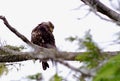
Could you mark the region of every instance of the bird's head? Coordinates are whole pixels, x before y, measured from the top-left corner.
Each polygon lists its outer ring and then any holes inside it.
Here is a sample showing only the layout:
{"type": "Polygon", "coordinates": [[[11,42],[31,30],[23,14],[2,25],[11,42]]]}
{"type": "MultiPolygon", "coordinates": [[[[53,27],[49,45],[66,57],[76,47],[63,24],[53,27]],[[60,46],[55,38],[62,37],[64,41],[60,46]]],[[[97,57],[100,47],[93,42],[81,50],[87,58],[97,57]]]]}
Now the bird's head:
{"type": "Polygon", "coordinates": [[[43,22],[40,24],[44,26],[48,28],[47,29],[51,32],[53,32],[54,26],[50,21],[46,22],[43,22]]]}

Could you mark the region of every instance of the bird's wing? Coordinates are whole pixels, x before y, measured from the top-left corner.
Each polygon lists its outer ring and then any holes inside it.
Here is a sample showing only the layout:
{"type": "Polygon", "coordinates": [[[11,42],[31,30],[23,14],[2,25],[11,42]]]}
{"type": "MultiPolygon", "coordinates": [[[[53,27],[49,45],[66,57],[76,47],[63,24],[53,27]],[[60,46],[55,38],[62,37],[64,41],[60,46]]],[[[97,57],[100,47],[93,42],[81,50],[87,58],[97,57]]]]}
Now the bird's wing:
{"type": "Polygon", "coordinates": [[[43,40],[41,32],[35,31],[34,30],[31,34],[31,42],[37,45],[42,46],[43,46],[44,42],[44,40],[43,40]]]}

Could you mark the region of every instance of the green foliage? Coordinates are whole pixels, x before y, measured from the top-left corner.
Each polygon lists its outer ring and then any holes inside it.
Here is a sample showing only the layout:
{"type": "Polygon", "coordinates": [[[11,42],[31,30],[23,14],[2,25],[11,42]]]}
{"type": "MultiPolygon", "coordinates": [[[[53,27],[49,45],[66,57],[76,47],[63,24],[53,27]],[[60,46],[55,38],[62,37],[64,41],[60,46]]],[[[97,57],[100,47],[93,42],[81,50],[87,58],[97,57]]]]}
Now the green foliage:
{"type": "MultiPolygon", "coordinates": [[[[6,45],[3,47],[6,47],[12,50],[16,51],[20,51],[26,48],[23,46],[16,46],[6,45]]],[[[9,55],[9,53],[4,51],[0,50],[0,55],[9,55]]]]}
{"type": "MultiPolygon", "coordinates": [[[[1,77],[4,73],[7,74],[8,72],[7,64],[5,63],[0,63],[0,75],[1,77]]],[[[20,47],[16,46],[6,45],[7,46],[3,46],[5,47],[15,51],[22,51],[20,50],[25,49],[24,46],[18,46],[20,47]]],[[[4,51],[0,50],[0,55],[9,55],[9,53],[4,51]]],[[[13,58],[14,58],[14,57],[13,56],[13,58]]],[[[8,65],[9,65],[9,64],[8,63],[8,65]]]]}
{"type": "Polygon", "coordinates": [[[5,51],[0,50],[0,55],[5,55],[10,54],[5,52],[5,51]]]}
{"type": "Polygon", "coordinates": [[[93,81],[120,81],[120,54],[116,56],[115,56],[108,61],[107,63],[103,65],[99,71],[98,71],[96,76],[95,76],[93,81]]]}
{"type": "Polygon", "coordinates": [[[4,73],[7,74],[8,73],[8,69],[4,63],[0,63],[0,75],[1,77],[4,73]]]}
{"type": "MultiPolygon", "coordinates": [[[[85,70],[82,72],[86,72],[90,73],[92,71],[91,75],[92,74],[96,74],[95,73],[97,74],[95,76],[91,76],[92,79],[93,77],[93,81],[120,81],[120,70],[119,72],[120,68],[120,54],[116,56],[113,57],[113,56],[105,54],[103,54],[101,49],[100,48],[97,44],[97,43],[94,42],[91,33],[90,35],[90,31],[87,31],[84,37],[84,38],[73,37],[73,39],[71,36],[69,40],[73,42],[73,41],[77,41],[79,46],[79,49],[83,49],[85,52],[82,53],[84,54],[80,54],[75,58],[76,60],[84,63],[84,65],[80,67],[81,71],[83,69],[85,70]],[[102,64],[102,68],[101,66],[102,64]],[[111,60],[108,60],[109,59],[111,60]],[[108,63],[105,63],[106,62],[108,63]]],[[[80,80],[83,81],[85,81],[85,78],[89,78],[87,76],[83,77],[85,76],[80,76],[80,80]]],[[[116,41],[119,42],[119,40],[116,41]]],[[[120,37],[119,38],[120,40],[120,37]]]]}
{"type": "Polygon", "coordinates": [[[56,74],[49,80],[52,81],[62,81],[62,77],[61,77],[57,74],[56,74]]]}
{"type": "Polygon", "coordinates": [[[77,35],[76,37],[69,36],[71,37],[69,37],[64,40],[67,40],[71,42],[72,42],[78,39],[77,35]]]}
{"type": "Polygon", "coordinates": [[[18,46],[20,47],[16,46],[6,45],[7,46],[3,46],[6,47],[15,51],[20,51],[26,48],[23,46],[18,46]]]}
{"type": "Polygon", "coordinates": [[[90,31],[87,31],[83,39],[78,39],[78,40],[80,47],[79,47],[80,49],[82,45],[82,49],[85,49],[87,51],[82,54],[77,56],[76,59],[77,61],[81,61],[85,63],[86,65],[87,63],[87,66],[91,68],[96,67],[99,63],[99,61],[103,59],[102,55],[101,54],[101,50],[95,42],[93,41],[92,36],[90,33],[90,31]]]}
{"type": "Polygon", "coordinates": [[[41,73],[36,73],[38,74],[32,75],[27,76],[27,78],[33,80],[37,80],[41,81],[43,78],[41,73]]]}

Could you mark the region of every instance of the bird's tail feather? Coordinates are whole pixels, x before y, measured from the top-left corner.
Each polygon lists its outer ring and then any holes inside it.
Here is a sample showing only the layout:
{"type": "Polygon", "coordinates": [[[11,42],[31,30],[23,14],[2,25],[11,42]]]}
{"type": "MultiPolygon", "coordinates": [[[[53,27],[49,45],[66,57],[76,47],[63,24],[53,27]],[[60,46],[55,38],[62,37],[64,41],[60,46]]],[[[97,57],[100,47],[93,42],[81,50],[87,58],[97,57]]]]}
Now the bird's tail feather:
{"type": "Polygon", "coordinates": [[[49,63],[48,65],[47,61],[42,61],[42,66],[44,71],[45,70],[48,68],[49,68],[49,63]]]}

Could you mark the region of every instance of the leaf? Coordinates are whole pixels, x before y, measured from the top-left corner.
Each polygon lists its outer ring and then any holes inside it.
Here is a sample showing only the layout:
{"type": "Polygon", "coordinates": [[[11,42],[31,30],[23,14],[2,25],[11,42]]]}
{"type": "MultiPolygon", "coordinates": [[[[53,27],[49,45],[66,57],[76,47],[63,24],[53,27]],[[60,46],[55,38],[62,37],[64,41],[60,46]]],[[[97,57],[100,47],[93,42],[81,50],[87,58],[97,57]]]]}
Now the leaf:
{"type": "Polygon", "coordinates": [[[38,74],[32,75],[27,76],[28,79],[35,80],[39,80],[39,81],[43,79],[42,74],[40,73],[36,73],[38,74]]]}
{"type": "Polygon", "coordinates": [[[115,56],[109,60],[106,64],[102,66],[100,70],[98,71],[96,76],[94,77],[93,81],[120,81],[120,54],[116,56],[115,56]]]}
{"type": "Polygon", "coordinates": [[[52,81],[62,81],[62,77],[58,76],[58,74],[56,74],[49,80],[52,81]]]}
{"type": "Polygon", "coordinates": [[[78,37],[76,35],[75,37],[69,36],[71,37],[67,37],[65,40],[72,42],[78,39],[78,37]]]}
{"type": "Polygon", "coordinates": [[[8,73],[8,69],[4,63],[0,63],[0,75],[1,77],[4,73],[7,74],[8,73]]]}
{"type": "Polygon", "coordinates": [[[80,46],[78,47],[82,47],[81,46],[85,48],[87,52],[84,52],[83,54],[76,56],[75,60],[76,58],[76,60],[84,62],[86,64],[88,64],[86,65],[90,68],[93,68],[99,65],[100,60],[103,60],[103,56],[101,54],[101,50],[97,44],[93,41],[92,36],[90,33],[90,30],[88,30],[85,35],[83,39],[80,39],[80,41],[78,40],[80,46]]]}

